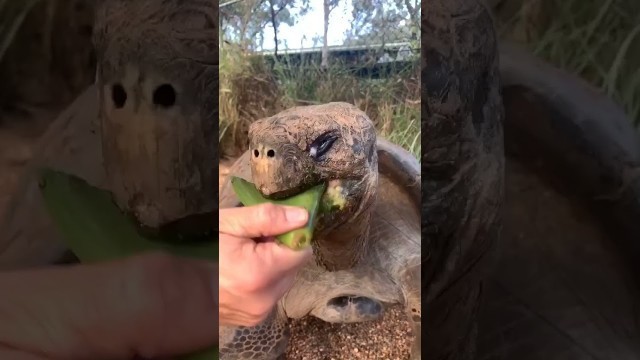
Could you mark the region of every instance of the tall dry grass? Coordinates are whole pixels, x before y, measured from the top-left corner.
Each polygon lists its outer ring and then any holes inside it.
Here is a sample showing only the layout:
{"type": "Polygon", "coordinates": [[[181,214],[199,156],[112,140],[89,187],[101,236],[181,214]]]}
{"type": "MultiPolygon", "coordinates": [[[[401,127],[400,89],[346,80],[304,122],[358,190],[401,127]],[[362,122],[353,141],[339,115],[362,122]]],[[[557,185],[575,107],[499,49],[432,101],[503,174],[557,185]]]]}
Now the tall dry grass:
{"type": "Polygon", "coordinates": [[[56,112],[60,111],[66,106],[82,91],[93,82],[95,74],[95,60],[91,40],[93,17],[96,0],[0,0],[0,80],[0,123],[5,114],[21,114],[20,118],[38,117],[41,110],[56,112]]]}
{"type": "Polygon", "coordinates": [[[40,0],[24,0],[20,1],[4,0],[0,0],[0,62],[1,62],[7,50],[14,41],[18,32],[26,17],[32,9],[40,0]]]}
{"type": "Polygon", "coordinates": [[[284,109],[296,106],[342,101],[354,104],[367,113],[376,125],[380,136],[400,145],[419,157],[420,151],[420,91],[418,62],[399,71],[390,77],[377,79],[358,76],[355,69],[334,61],[327,69],[322,69],[316,62],[303,60],[302,64],[292,65],[287,59],[275,61],[272,66],[266,58],[251,55],[225,45],[220,52],[220,153],[222,157],[236,156],[247,147],[247,130],[250,123],[260,118],[270,116],[284,109]]]}
{"type": "Polygon", "coordinates": [[[524,43],[536,54],[557,66],[578,75],[597,87],[624,107],[636,127],[640,127],[640,2],[631,0],[506,0],[497,12],[501,35],[524,43]]]}

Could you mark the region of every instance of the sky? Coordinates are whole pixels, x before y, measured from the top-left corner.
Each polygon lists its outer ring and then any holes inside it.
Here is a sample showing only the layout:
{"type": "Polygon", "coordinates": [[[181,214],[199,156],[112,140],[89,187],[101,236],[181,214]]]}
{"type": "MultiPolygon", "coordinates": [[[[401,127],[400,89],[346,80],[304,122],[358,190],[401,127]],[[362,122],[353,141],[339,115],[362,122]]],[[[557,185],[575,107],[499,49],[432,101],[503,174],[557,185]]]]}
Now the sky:
{"type": "MultiPolygon", "coordinates": [[[[302,17],[298,17],[297,23],[291,27],[284,24],[278,26],[278,38],[282,39],[278,50],[308,48],[314,46],[313,40],[315,36],[322,36],[324,31],[323,12],[323,0],[310,0],[310,9],[306,15],[302,17]]],[[[329,20],[328,45],[342,45],[345,39],[345,33],[350,27],[352,19],[352,7],[351,0],[340,1],[338,6],[331,12],[329,20]]],[[[263,50],[274,50],[274,44],[272,40],[273,36],[273,27],[269,25],[266,28],[264,46],[263,50]]],[[[322,46],[321,40],[316,46],[322,46]]]]}

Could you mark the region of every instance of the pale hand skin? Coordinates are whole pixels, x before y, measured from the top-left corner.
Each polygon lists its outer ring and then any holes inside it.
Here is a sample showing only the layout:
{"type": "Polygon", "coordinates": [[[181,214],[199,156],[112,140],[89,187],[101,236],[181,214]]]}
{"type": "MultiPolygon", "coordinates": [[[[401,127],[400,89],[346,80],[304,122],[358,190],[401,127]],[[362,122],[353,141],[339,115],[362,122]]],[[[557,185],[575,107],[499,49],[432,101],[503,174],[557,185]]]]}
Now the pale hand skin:
{"type": "Polygon", "coordinates": [[[56,359],[133,359],[139,356],[149,359],[162,358],[189,353],[215,345],[218,341],[217,308],[217,265],[208,262],[174,257],[164,254],[146,254],[121,260],[89,265],[77,265],[0,273],[0,359],[31,360],[56,359]]]}
{"type": "Polygon", "coordinates": [[[216,285],[218,278],[218,266],[204,261],[180,258],[160,253],[146,254],[109,262],[87,265],[62,266],[0,273],[0,359],[24,360],[165,358],[192,352],[218,344],[218,313],[222,323],[253,325],[263,319],[276,302],[292,284],[295,272],[311,255],[310,251],[294,252],[270,242],[257,243],[250,238],[270,236],[306,225],[308,215],[304,209],[294,208],[299,215],[298,220],[283,207],[265,205],[220,211],[220,253],[221,260],[220,289],[216,285]],[[216,309],[219,291],[219,314],[216,309]]]}
{"type": "Polygon", "coordinates": [[[274,236],[302,227],[308,222],[308,212],[303,208],[273,205],[268,203],[255,206],[224,209],[219,210],[219,235],[220,263],[219,286],[219,318],[221,325],[255,326],[265,319],[278,301],[293,284],[296,273],[312,256],[311,249],[296,251],[289,249],[274,242],[274,236]]]}

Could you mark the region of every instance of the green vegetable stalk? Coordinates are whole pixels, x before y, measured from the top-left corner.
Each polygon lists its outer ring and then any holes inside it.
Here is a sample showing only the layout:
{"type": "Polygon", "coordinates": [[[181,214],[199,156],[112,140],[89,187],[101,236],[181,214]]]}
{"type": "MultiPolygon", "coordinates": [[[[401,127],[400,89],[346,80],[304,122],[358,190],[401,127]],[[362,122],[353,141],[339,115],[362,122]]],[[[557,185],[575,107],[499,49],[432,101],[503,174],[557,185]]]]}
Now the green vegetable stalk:
{"type": "MultiPolygon", "coordinates": [[[[201,244],[176,244],[145,238],[137,231],[136,226],[131,219],[120,211],[113,201],[110,193],[92,186],[80,178],[56,171],[46,169],[41,172],[40,188],[46,208],[63,235],[70,250],[84,263],[115,259],[150,250],[163,250],[176,255],[218,261],[218,247],[217,240],[201,244]]],[[[218,359],[219,355],[218,346],[178,358],[181,360],[218,359]]]]}
{"type": "Polygon", "coordinates": [[[303,228],[298,229],[276,236],[278,242],[294,250],[299,250],[310,246],[313,237],[313,233],[319,214],[321,200],[326,188],[326,184],[317,185],[304,192],[282,200],[270,200],[266,198],[256,189],[255,185],[241,178],[233,176],[231,182],[233,188],[241,203],[246,206],[250,206],[268,202],[275,204],[303,207],[309,212],[309,220],[303,228]]]}

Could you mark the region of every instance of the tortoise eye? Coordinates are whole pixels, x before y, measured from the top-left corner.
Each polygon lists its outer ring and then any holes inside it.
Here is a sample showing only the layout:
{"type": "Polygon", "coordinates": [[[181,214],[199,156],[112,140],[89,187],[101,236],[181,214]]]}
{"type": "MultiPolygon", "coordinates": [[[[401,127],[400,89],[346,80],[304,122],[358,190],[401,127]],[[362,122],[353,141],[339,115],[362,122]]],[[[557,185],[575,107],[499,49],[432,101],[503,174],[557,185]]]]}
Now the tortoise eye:
{"type": "Polygon", "coordinates": [[[331,132],[327,132],[317,137],[312,143],[309,148],[309,153],[311,157],[315,160],[322,160],[323,156],[329,151],[334,143],[338,137],[335,133],[331,132]]]}

